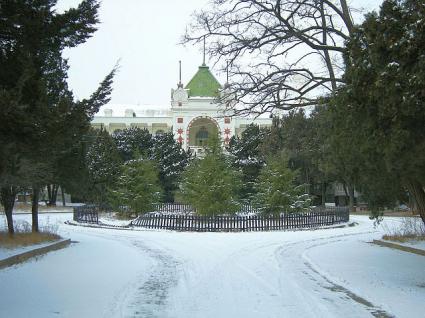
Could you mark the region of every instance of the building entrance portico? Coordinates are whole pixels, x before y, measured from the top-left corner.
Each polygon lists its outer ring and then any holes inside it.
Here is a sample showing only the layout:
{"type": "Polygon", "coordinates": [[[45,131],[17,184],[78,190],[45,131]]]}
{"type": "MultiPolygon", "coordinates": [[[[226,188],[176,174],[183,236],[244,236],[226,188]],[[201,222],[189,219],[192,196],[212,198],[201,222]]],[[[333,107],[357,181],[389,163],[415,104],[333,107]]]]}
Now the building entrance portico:
{"type": "Polygon", "coordinates": [[[208,140],[213,136],[217,136],[220,132],[218,123],[214,119],[210,117],[205,116],[203,117],[197,117],[192,120],[189,124],[187,130],[187,143],[190,149],[196,153],[198,153],[200,149],[208,145],[208,140]]]}

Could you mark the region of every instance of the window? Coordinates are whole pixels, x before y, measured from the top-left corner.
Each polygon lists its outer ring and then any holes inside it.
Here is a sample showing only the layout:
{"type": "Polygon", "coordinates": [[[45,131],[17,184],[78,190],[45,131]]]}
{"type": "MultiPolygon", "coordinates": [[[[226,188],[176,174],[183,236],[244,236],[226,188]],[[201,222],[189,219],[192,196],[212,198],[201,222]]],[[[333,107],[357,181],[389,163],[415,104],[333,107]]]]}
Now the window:
{"type": "Polygon", "coordinates": [[[205,126],[202,126],[196,134],[196,145],[199,146],[203,146],[205,145],[209,135],[207,130],[205,126]]]}

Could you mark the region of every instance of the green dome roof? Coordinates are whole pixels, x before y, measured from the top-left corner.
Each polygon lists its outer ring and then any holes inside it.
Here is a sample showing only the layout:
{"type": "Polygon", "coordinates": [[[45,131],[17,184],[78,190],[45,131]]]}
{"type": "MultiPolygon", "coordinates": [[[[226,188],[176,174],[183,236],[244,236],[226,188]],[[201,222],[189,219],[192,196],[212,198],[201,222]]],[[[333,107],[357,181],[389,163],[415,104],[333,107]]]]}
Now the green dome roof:
{"type": "Polygon", "coordinates": [[[198,67],[199,68],[197,72],[185,87],[187,89],[189,89],[189,97],[197,96],[204,97],[218,97],[219,91],[222,87],[221,85],[210,71],[208,66],[204,65],[198,67]]]}

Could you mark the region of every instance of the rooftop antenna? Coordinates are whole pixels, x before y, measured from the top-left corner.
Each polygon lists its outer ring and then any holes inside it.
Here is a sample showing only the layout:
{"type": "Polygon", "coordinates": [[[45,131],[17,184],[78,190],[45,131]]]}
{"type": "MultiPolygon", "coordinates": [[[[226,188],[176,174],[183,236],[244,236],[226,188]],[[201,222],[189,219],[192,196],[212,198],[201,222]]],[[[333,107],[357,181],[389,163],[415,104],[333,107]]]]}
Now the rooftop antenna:
{"type": "Polygon", "coordinates": [[[203,62],[202,66],[206,66],[205,62],[206,48],[206,41],[205,36],[204,34],[203,41],[203,62]]]}
{"type": "Polygon", "coordinates": [[[177,86],[179,87],[177,88],[183,88],[183,85],[181,81],[181,60],[179,60],[179,82],[177,86]]]}

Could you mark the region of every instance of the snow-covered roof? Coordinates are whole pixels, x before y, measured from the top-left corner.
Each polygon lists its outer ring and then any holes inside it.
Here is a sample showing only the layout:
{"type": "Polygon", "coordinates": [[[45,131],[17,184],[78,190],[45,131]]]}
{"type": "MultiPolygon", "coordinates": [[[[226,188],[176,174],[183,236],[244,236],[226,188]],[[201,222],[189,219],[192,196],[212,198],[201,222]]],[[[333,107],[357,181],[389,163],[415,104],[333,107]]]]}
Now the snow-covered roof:
{"type": "Polygon", "coordinates": [[[95,117],[133,117],[133,112],[135,115],[135,117],[167,117],[171,115],[171,111],[170,106],[158,105],[140,105],[118,104],[108,104],[101,107],[98,113],[96,113],[95,117]]]}

